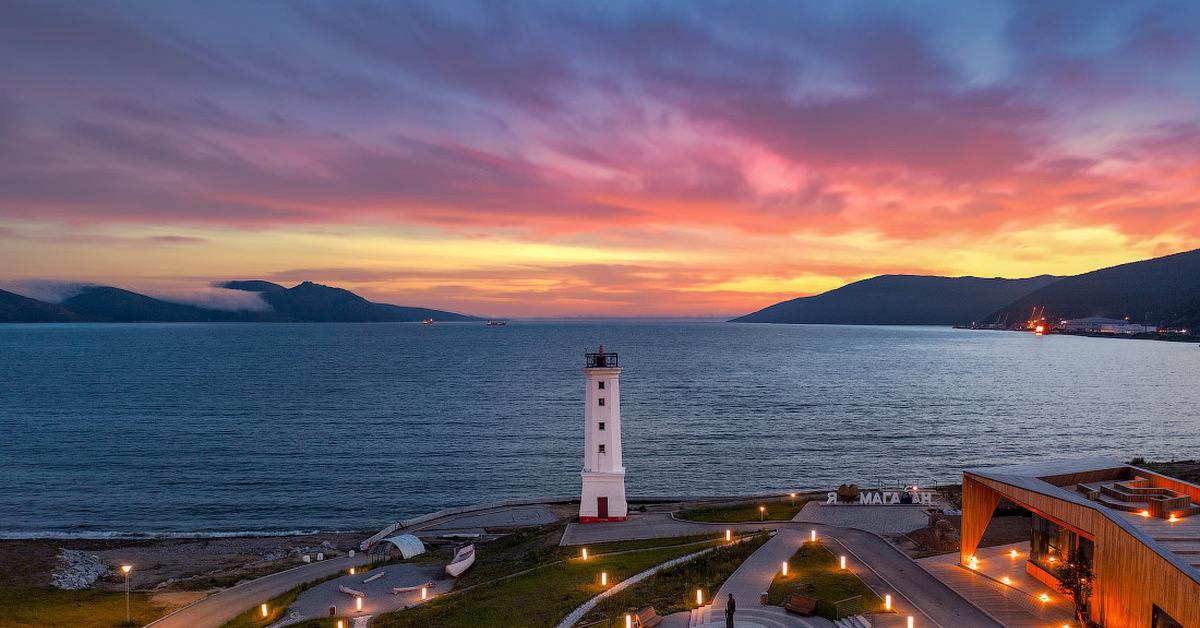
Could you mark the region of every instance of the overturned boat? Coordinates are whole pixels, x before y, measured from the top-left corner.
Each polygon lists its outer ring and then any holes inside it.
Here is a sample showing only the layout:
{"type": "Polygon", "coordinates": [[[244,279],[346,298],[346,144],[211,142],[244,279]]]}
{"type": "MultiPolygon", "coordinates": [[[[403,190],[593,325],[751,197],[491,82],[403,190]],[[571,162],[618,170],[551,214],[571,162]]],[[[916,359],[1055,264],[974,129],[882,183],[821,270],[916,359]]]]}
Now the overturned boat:
{"type": "Polygon", "coordinates": [[[446,573],[451,576],[457,578],[471,566],[475,561],[475,544],[469,544],[457,550],[453,559],[445,568],[446,573]]]}

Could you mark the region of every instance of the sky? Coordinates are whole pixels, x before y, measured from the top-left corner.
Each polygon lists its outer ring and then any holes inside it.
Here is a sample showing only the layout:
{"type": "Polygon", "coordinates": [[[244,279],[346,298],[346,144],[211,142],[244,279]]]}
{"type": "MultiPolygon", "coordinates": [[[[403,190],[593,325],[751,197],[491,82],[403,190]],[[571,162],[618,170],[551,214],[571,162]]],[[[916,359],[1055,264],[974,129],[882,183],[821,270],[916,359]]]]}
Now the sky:
{"type": "Polygon", "coordinates": [[[89,1],[7,0],[0,4],[0,287],[99,282],[186,301],[223,279],[264,279],[290,286],[306,280],[350,289],[372,300],[498,317],[732,316],[883,273],[998,276],[1065,275],[1200,247],[1200,2],[924,2],[692,2],[523,2],[89,1]]]}

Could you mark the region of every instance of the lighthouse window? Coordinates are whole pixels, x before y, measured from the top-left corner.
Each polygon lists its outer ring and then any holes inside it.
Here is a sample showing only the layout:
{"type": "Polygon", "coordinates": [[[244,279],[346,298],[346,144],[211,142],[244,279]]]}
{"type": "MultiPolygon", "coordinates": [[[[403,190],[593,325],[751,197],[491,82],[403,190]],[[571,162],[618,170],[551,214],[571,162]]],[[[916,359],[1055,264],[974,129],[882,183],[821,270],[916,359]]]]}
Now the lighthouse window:
{"type": "Polygon", "coordinates": [[[598,389],[603,390],[605,389],[605,382],[603,381],[599,381],[598,384],[598,389]]]}
{"type": "Polygon", "coordinates": [[[605,446],[606,445],[603,444],[599,445],[599,452],[600,454],[604,454],[605,452],[605,446]]]}
{"type": "Polygon", "coordinates": [[[603,398],[599,398],[599,406],[605,406],[605,399],[603,398]]]}
{"type": "Polygon", "coordinates": [[[605,422],[599,422],[598,427],[599,431],[605,431],[605,422]]]}

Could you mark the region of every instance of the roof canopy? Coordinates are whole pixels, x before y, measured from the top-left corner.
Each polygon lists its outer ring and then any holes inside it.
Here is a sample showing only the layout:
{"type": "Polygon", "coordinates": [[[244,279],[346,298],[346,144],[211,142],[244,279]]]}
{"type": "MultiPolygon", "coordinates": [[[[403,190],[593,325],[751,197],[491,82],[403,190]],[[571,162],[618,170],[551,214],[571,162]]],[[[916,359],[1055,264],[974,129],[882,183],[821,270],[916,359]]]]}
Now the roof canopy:
{"type": "Polygon", "coordinates": [[[390,543],[396,547],[401,553],[404,559],[407,559],[425,552],[425,548],[421,540],[415,536],[410,534],[406,534],[384,539],[379,543],[390,543]]]}

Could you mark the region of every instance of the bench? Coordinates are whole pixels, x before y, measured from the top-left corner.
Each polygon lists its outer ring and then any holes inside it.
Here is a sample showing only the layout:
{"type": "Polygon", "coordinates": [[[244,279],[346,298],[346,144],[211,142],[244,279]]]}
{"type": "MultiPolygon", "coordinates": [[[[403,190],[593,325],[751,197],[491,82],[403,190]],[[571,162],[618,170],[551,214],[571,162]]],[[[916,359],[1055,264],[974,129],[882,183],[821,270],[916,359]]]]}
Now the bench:
{"type": "Polygon", "coordinates": [[[633,624],[634,628],[653,628],[663,622],[663,618],[658,615],[652,606],[648,606],[639,610],[634,618],[633,624]]]}
{"type": "Polygon", "coordinates": [[[790,599],[784,606],[785,610],[810,617],[815,615],[817,610],[818,600],[800,595],[792,595],[790,599]]]}

